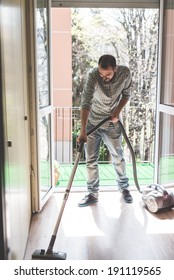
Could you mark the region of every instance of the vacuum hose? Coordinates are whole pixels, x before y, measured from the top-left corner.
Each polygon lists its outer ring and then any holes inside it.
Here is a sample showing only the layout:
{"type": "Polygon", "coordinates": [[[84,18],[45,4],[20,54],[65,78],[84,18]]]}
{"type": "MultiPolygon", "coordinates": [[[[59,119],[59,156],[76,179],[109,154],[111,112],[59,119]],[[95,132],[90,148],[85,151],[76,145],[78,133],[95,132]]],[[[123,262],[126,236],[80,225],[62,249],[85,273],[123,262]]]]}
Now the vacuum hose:
{"type": "MultiPolygon", "coordinates": [[[[133,173],[135,184],[137,188],[138,191],[141,192],[140,187],[138,181],[137,175],[136,164],[135,154],[131,144],[125,130],[121,121],[119,120],[118,119],[118,123],[120,127],[122,133],[128,146],[131,153],[133,168],[133,173]]],[[[89,135],[93,133],[95,131],[103,124],[110,120],[111,120],[111,116],[104,118],[98,125],[97,125],[89,131],[88,130],[87,135],[89,135]]],[[[82,140],[79,146],[79,150],[77,151],[82,152],[83,147],[84,143],[82,140]]]]}
{"type": "Polygon", "coordinates": [[[131,153],[132,159],[133,168],[133,172],[135,184],[139,192],[141,192],[137,177],[136,163],[135,154],[131,144],[127,135],[123,126],[123,125],[120,120],[118,120],[118,124],[119,124],[121,130],[127,144],[131,153]]]}

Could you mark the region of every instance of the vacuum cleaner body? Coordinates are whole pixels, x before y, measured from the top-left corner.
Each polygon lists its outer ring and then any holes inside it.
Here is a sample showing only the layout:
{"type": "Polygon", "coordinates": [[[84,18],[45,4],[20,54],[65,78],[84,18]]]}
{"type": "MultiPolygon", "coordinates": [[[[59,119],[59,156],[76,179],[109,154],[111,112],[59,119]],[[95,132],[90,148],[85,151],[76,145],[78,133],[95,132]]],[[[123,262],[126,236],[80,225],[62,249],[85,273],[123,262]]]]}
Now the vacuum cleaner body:
{"type": "Polygon", "coordinates": [[[164,187],[157,184],[152,184],[148,186],[147,187],[147,188],[142,191],[142,199],[144,203],[147,207],[150,212],[155,213],[162,209],[167,208],[173,208],[174,206],[174,195],[171,191],[167,191],[164,187]]]}

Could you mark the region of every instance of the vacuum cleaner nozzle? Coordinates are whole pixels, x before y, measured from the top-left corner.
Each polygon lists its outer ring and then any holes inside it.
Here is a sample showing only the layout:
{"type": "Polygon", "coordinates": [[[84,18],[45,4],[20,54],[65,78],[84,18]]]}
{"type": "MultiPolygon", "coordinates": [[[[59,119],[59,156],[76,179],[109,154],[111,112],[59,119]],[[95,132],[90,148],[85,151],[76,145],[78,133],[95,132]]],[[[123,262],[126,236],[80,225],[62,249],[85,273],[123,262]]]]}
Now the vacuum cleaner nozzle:
{"type": "Polygon", "coordinates": [[[39,250],[35,250],[33,254],[32,255],[32,259],[35,260],[66,260],[66,255],[67,257],[66,253],[58,251],[56,252],[51,252],[49,253],[43,249],[39,250]]]}

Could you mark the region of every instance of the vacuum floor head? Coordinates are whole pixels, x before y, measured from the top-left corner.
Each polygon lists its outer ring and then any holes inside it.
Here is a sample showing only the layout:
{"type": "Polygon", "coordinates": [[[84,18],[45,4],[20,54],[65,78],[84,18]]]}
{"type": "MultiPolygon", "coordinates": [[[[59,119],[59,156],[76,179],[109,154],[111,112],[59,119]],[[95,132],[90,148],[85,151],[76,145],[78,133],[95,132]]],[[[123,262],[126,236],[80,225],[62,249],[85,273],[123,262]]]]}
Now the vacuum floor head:
{"type": "Polygon", "coordinates": [[[146,205],[150,212],[155,213],[159,211],[161,209],[174,207],[174,195],[172,192],[168,191],[163,187],[157,184],[148,185],[146,189],[142,191],[142,195],[143,193],[142,199],[145,205],[146,205]]]}
{"type": "Polygon", "coordinates": [[[44,249],[40,249],[42,250],[35,250],[33,254],[32,255],[32,259],[35,260],[66,260],[66,253],[58,251],[56,252],[47,253],[44,249]]]}

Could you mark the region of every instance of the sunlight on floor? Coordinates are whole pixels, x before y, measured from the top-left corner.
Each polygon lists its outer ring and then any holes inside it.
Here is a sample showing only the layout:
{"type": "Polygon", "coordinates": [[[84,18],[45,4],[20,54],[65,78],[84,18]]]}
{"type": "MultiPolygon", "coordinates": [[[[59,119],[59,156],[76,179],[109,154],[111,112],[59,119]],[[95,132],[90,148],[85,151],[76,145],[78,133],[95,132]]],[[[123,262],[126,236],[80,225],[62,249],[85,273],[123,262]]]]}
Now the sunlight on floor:
{"type": "MultiPolygon", "coordinates": [[[[78,203],[84,195],[84,192],[71,193],[68,200],[63,214],[55,244],[55,249],[67,252],[68,258],[72,260],[77,259],[130,259],[173,259],[174,255],[173,249],[174,235],[174,209],[155,214],[150,213],[145,207],[142,201],[141,196],[137,191],[132,191],[133,203],[129,204],[125,203],[122,198],[121,193],[117,191],[105,192],[102,191],[99,196],[99,201],[93,205],[79,208],[78,203]]],[[[56,220],[62,205],[64,193],[56,193],[49,202],[41,214],[34,216],[26,255],[26,259],[30,259],[31,255],[35,248],[46,248],[49,243],[50,236],[56,220]]]]}
{"type": "Polygon", "coordinates": [[[167,234],[174,233],[174,224],[172,220],[170,219],[159,219],[158,214],[156,214],[157,217],[154,223],[154,215],[153,219],[148,217],[148,222],[146,232],[148,234],[167,234]]]}
{"type": "MultiPolygon", "coordinates": [[[[141,227],[146,234],[163,234],[174,233],[174,223],[172,222],[170,216],[167,220],[165,214],[165,220],[162,213],[158,213],[154,214],[150,213],[145,207],[141,199],[141,195],[136,192],[132,192],[132,195],[137,197],[132,204],[126,204],[122,201],[120,192],[107,192],[99,194],[99,202],[91,206],[79,208],[77,205],[79,200],[83,197],[83,193],[76,194],[76,200],[72,200],[68,201],[64,215],[62,223],[63,230],[66,237],[70,237],[99,236],[105,236],[106,232],[105,228],[105,224],[111,219],[112,223],[119,222],[123,224],[127,222],[127,210],[132,218],[136,220],[137,227],[141,227]],[[110,202],[106,204],[106,201],[110,202]]],[[[59,197],[59,206],[60,204],[60,195],[59,197]]]]}
{"type": "Polygon", "coordinates": [[[83,236],[104,236],[104,233],[100,230],[95,222],[94,218],[91,212],[91,208],[90,207],[81,209],[80,210],[77,206],[77,210],[73,211],[74,217],[72,217],[71,214],[71,211],[67,211],[66,216],[64,221],[63,224],[63,229],[66,237],[78,236],[82,237],[83,236]],[[69,218],[66,219],[69,215],[71,218],[69,222],[68,219],[69,218]]]}

